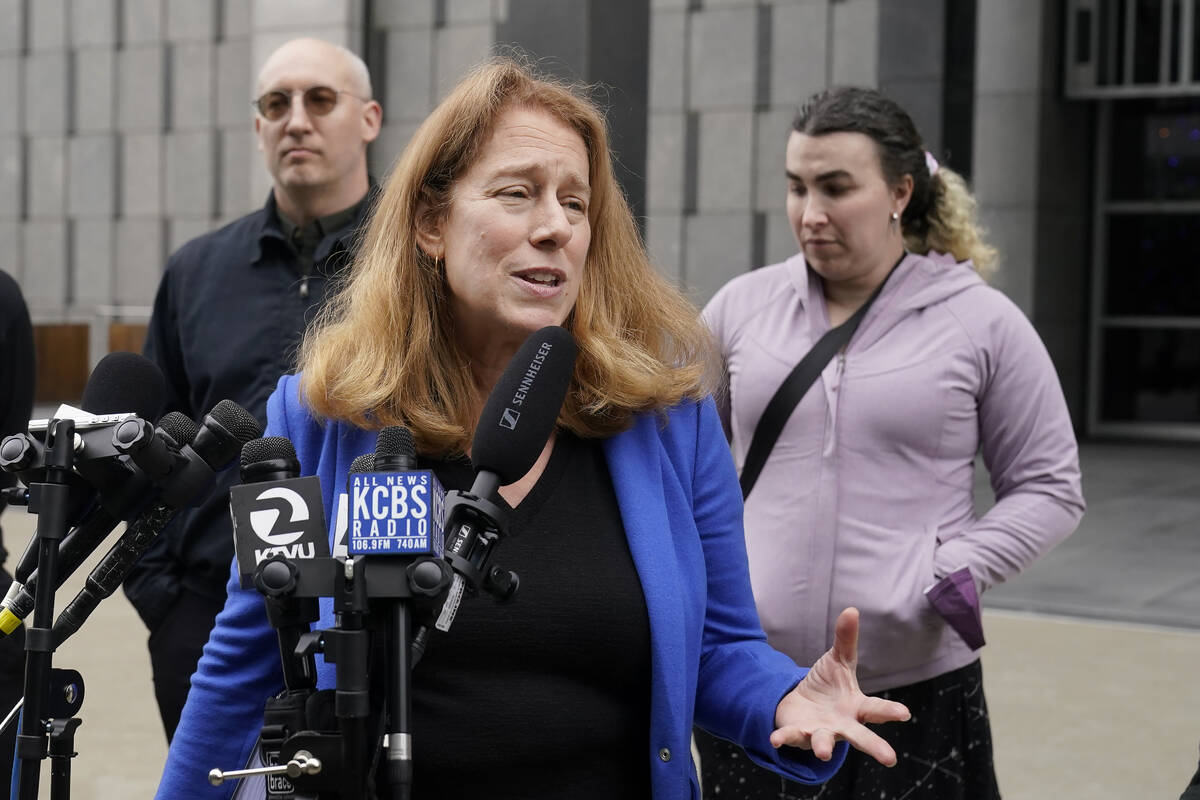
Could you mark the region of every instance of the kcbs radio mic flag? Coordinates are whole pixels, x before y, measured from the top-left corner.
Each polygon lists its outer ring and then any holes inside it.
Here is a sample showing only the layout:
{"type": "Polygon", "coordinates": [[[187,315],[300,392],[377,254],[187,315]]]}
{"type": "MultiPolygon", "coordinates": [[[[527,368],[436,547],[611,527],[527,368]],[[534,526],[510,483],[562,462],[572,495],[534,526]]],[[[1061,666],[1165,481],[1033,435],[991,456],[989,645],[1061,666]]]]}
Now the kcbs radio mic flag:
{"type": "Polygon", "coordinates": [[[442,556],[444,551],[445,491],[431,469],[415,469],[396,472],[351,472],[347,477],[347,489],[350,512],[347,550],[350,555],[395,555],[404,556],[425,555],[442,556]]]}

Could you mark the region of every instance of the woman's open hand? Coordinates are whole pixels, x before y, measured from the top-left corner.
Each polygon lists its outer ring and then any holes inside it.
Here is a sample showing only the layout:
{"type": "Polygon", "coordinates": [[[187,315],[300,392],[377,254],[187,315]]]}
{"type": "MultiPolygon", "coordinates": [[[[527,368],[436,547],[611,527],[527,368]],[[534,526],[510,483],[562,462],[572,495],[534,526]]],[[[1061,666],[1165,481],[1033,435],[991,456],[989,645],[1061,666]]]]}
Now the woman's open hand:
{"type": "Polygon", "coordinates": [[[859,617],[857,609],[848,608],[839,615],[836,623],[834,645],[813,666],[807,676],[779,702],[775,717],[776,730],[769,737],[773,747],[790,745],[812,750],[819,760],[831,759],[835,743],[844,740],[888,767],[896,764],[896,754],[890,745],[863,724],[908,720],[911,714],[903,704],[864,695],[859,686],[856,675],[859,617]]]}

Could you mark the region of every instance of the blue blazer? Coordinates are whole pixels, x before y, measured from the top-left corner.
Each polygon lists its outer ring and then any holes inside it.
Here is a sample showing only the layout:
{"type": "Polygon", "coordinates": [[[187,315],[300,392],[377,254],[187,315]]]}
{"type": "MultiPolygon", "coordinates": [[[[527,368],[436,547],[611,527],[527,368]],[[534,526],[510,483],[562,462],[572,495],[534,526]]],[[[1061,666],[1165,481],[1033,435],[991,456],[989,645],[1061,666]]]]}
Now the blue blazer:
{"type": "MultiPolygon", "coordinates": [[[[743,540],[741,495],[732,460],[712,401],[683,404],[666,412],[639,416],[631,429],[605,440],[603,444],[634,563],[639,575],[649,614],[652,656],[650,734],[646,742],[654,800],[682,800],[700,797],[689,745],[693,723],[744,746],[752,759],[794,780],[811,783],[827,780],[844,760],[847,745],[840,743],[831,762],[820,762],[807,751],[777,751],[768,744],[778,702],[807,672],[767,644],[754,607],[743,540]]],[[[259,733],[265,699],[283,688],[276,640],[258,593],[239,589],[235,563],[226,604],[206,645],[171,749],[157,797],[165,799],[228,797],[234,787],[210,787],[205,778],[210,767],[235,768],[244,764],[259,733]]],[[[297,376],[284,376],[268,402],[268,435],[286,436],[294,443],[304,473],[320,476],[326,509],[334,509],[353,458],[375,449],[376,433],[337,422],[318,423],[300,403],[297,376]]],[[[319,686],[334,686],[333,665],[318,664],[319,686]]],[[[332,626],[331,600],[322,599],[322,627],[332,626]]]]}

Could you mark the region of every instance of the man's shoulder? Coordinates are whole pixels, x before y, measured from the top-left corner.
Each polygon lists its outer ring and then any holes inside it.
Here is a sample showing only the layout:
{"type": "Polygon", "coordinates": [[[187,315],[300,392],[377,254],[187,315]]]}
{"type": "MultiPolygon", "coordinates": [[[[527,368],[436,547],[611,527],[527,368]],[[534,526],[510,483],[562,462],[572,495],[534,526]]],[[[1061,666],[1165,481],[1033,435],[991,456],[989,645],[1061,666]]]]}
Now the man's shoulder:
{"type": "Polygon", "coordinates": [[[179,247],[169,258],[168,270],[187,270],[197,266],[213,263],[232,266],[242,266],[256,251],[260,235],[266,223],[267,208],[262,208],[234,220],[219,228],[192,238],[179,247]]]}
{"type": "Polygon", "coordinates": [[[19,284],[14,277],[4,270],[0,270],[0,303],[6,306],[10,304],[15,304],[16,301],[23,301],[19,284]]]}

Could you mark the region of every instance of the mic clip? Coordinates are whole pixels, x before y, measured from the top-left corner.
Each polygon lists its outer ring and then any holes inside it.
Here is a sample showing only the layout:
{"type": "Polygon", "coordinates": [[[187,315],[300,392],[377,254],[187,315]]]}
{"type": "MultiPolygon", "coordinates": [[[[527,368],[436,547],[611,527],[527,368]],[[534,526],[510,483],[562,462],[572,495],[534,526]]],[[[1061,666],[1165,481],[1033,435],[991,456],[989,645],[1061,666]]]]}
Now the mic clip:
{"type": "Polygon", "coordinates": [[[452,537],[447,543],[445,559],[465,581],[469,591],[476,592],[481,588],[490,594],[499,602],[506,602],[514,596],[519,586],[519,578],[515,573],[491,564],[497,543],[507,534],[507,513],[490,501],[469,492],[454,490],[448,492],[446,502],[447,530],[453,532],[452,537]]]}

